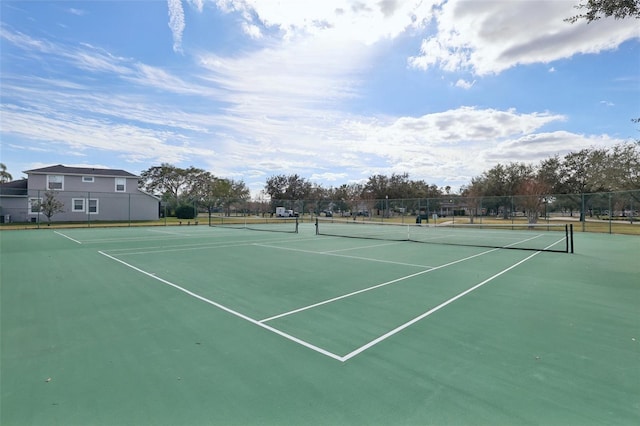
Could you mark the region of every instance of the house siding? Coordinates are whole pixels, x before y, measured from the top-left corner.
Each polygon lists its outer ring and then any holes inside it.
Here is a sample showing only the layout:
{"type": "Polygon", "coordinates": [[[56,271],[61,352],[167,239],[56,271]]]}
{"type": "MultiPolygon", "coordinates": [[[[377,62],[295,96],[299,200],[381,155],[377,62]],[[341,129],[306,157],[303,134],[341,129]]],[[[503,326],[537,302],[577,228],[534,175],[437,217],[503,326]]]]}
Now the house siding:
{"type": "Polygon", "coordinates": [[[47,191],[47,176],[53,175],[64,176],[64,181],[61,189],[53,191],[55,198],[64,204],[64,211],[54,214],[51,218],[51,222],[84,221],[128,221],[155,220],[159,218],[159,199],[143,192],[138,189],[138,177],[127,172],[120,170],[69,168],[62,165],[27,171],[28,181],[26,194],[19,197],[10,197],[0,193],[0,214],[11,214],[11,222],[37,221],[46,223],[47,219],[42,213],[30,212],[29,203],[31,199],[42,199],[47,191]],[[116,191],[116,179],[125,179],[125,191],[116,191]],[[89,202],[97,203],[97,212],[89,211],[89,202]],[[84,182],[82,177],[93,177],[93,182],[84,182]],[[81,207],[81,211],[74,211],[74,202],[81,207]],[[69,174],[67,170],[74,172],[69,174]]]}

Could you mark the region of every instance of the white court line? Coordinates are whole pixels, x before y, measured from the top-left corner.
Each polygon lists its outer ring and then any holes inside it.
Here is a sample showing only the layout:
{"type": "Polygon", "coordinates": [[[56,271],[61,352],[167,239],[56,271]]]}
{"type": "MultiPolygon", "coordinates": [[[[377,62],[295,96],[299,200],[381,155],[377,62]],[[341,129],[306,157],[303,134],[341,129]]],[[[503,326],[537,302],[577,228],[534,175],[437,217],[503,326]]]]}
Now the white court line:
{"type": "Polygon", "coordinates": [[[148,232],[164,234],[179,236],[191,237],[195,235],[176,232],[166,231],[153,229],[149,229],[148,232]]]}
{"type": "Polygon", "coordinates": [[[324,253],[334,253],[346,251],[351,251],[355,250],[372,248],[379,247],[383,247],[392,245],[396,245],[404,243],[406,241],[395,241],[397,242],[383,243],[379,244],[369,245],[358,247],[353,247],[341,249],[331,250],[323,252],[324,253]]]}
{"type": "MultiPolygon", "coordinates": [[[[128,267],[174,288],[184,293],[258,326],[270,331],[307,348],[341,362],[345,362],[350,359],[401,331],[455,301],[521,264],[539,254],[540,250],[536,252],[524,259],[496,274],[484,281],[457,295],[415,318],[375,339],[344,356],[340,356],[275,328],[263,323],[269,319],[259,321],[231,309],[225,306],[199,295],[184,288],[154,275],[108,254],[99,250],[99,253],[128,267]]],[[[493,249],[475,255],[468,258],[462,259],[434,268],[439,269],[449,265],[461,262],[465,260],[499,250],[500,249],[493,249]]],[[[432,270],[427,270],[413,275],[430,272],[432,270]]],[[[555,242],[547,247],[551,247],[559,242],[555,242]]]]}
{"type": "Polygon", "coordinates": [[[54,233],[59,235],[72,241],[78,244],[83,244],[83,243],[73,238],[58,231],[54,231],[54,233]]]}
{"type": "Polygon", "coordinates": [[[344,362],[392,336],[421,320],[434,313],[453,302],[479,288],[496,278],[513,269],[537,255],[541,253],[539,250],[524,259],[505,269],[485,280],[451,298],[426,312],[386,333],[344,356],[340,358],[342,362],[344,362]]]}
{"type": "Polygon", "coordinates": [[[429,269],[412,274],[389,281],[346,294],[319,302],[311,305],[306,306],[261,320],[259,322],[267,322],[279,318],[307,310],[316,307],[369,291],[392,284],[443,268],[468,260],[499,250],[500,249],[493,249],[461,259],[429,269]]]}
{"type": "Polygon", "coordinates": [[[254,243],[253,245],[262,247],[266,248],[290,251],[313,254],[323,256],[329,256],[345,258],[351,259],[362,260],[370,262],[381,263],[393,264],[403,266],[409,266],[423,268],[433,268],[433,266],[427,265],[415,264],[393,261],[383,260],[357,256],[347,255],[338,254],[332,251],[318,252],[318,251],[298,249],[287,247],[277,246],[273,246],[268,244],[254,243]]]}
{"type": "MultiPolygon", "coordinates": [[[[265,322],[304,311],[313,308],[320,306],[372,290],[392,284],[430,272],[437,270],[499,250],[499,248],[495,248],[464,258],[434,267],[428,267],[429,269],[403,277],[353,292],[319,302],[290,311],[286,312],[267,318],[260,320],[260,322],[265,322]]],[[[378,262],[385,262],[399,264],[396,262],[392,262],[340,255],[332,253],[322,252],[317,252],[302,250],[298,250],[296,251],[309,252],[324,255],[359,259],[378,262]]],[[[520,242],[528,241],[537,237],[533,237],[520,242]]],[[[286,250],[295,250],[297,249],[281,248],[286,250]]],[[[547,247],[548,248],[558,243],[557,242],[547,247]]],[[[279,248],[281,247],[273,247],[271,248],[279,248]]],[[[264,245],[267,247],[271,247],[271,246],[264,245]]],[[[414,266],[421,266],[419,265],[411,265],[414,266]]],[[[511,244],[518,244],[519,242],[511,244]]]]}
{"type": "MultiPolygon", "coordinates": [[[[186,244],[173,247],[175,248],[156,247],[112,249],[107,250],[112,253],[117,251],[119,256],[131,255],[150,254],[171,252],[211,249],[234,247],[251,246],[258,245],[254,239],[234,242],[230,241],[213,243],[186,244]],[[145,250],[143,251],[134,251],[128,252],[131,250],[145,250]]],[[[278,239],[276,240],[266,240],[266,242],[276,243],[279,242],[304,241],[308,239],[293,240],[289,239],[278,239]]]]}
{"type": "Polygon", "coordinates": [[[253,324],[263,328],[310,349],[334,359],[342,361],[341,357],[333,353],[288,334],[268,325],[262,323],[245,315],[238,312],[218,303],[197,294],[169,281],[156,276],[108,254],[99,250],[99,253],[132,269],[172,287],[188,295],[218,308],[222,310],[247,321],[253,324]]]}

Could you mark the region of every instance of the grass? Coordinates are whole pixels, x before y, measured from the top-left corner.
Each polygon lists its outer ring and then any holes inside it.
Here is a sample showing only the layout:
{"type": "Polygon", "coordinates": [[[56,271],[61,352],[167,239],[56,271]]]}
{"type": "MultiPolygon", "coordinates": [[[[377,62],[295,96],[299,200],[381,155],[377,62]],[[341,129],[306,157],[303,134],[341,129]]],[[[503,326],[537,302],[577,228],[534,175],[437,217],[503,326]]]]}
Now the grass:
{"type": "MultiPolygon", "coordinates": [[[[51,222],[50,224],[45,221],[38,223],[27,222],[5,223],[0,224],[0,230],[18,229],[59,228],[100,227],[158,226],[182,226],[205,225],[209,222],[207,214],[202,214],[196,219],[178,219],[173,216],[152,221],[132,221],[128,222],[116,221],[51,222]]],[[[575,232],[609,233],[614,234],[640,235],[640,220],[635,218],[633,224],[627,219],[623,220],[617,219],[589,219],[585,222],[580,222],[577,218],[563,217],[554,217],[549,220],[539,219],[538,224],[550,223],[555,224],[573,224],[575,232]]],[[[357,221],[380,221],[410,224],[415,223],[415,215],[397,216],[389,218],[384,218],[380,216],[367,217],[356,217],[357,221]]],[[[507,219],[488,217],[476,217],[473,223],[498,224],[510,223],[519,224],[526,224],[527,220],[523,217],[518,217],[507,219]]],[[[463,224],[470,223],[470,218],[465,216],[447,217],[439,217],[435,222],[431,219],[428,224],[438,224],[454,222],[463,224]]],[[[300,221],[305,222],[314,220],[312,215],[302,215],[300,221]]]]}

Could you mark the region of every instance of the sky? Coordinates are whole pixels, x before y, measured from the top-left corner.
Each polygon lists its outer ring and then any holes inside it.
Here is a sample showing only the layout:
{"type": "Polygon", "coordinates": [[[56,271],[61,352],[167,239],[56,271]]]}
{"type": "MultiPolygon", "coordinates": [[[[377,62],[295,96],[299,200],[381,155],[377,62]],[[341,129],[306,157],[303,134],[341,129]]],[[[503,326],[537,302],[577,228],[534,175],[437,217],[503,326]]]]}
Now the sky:
{"type": "Polygon", "coordinates": [[[499,163],[523,162],[536,165],[545,158],[587,148],[606,148],[639,138],[640,126],[630,120],[640,117],[640,25],[637,19],[568,23],[563,20],[576,14],[579,0],[155,0],[64,1],[4,0],[0,1],[0,160],[15,179],[26,177],[23,171],[56,164],[122,169],[136,174],[165,162],[184,169],[194,165],[218,177],[243,181],[257,198],[271,176],[295,174],[325,188],[367,181],[372,175],[408,174],[410,179],[457,190],[499,163]]]}

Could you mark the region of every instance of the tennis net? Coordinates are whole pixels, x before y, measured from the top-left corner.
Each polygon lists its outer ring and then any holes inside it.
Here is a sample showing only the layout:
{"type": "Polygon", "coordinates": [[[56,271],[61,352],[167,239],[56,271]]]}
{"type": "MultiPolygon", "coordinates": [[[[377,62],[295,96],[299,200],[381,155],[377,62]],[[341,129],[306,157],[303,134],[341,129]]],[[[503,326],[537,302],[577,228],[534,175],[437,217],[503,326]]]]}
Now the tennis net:
{"type": "Polygon", "coordinates": [[[316,235],[322,235],[381,240],[402,241],[410,241],[426,243],[498,248],[573,253],[573,225],[557,224],[457,224],[432,226],[419,224],[405,224],[385,222],[374,222],[318,218],[316,220],[316,235]]]}
{"type": "Polygon", "coordinates": [[[294,233],[298,232],[298,217],[286,218],[278,218],[244,217],[229,217],[211,216],[209,222],[209,226],[216,227],[222,227],[240,229],[247,229],[261,231],[283,232],[294,233]]]}

